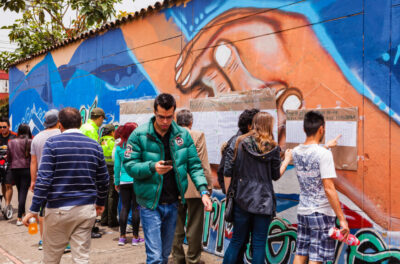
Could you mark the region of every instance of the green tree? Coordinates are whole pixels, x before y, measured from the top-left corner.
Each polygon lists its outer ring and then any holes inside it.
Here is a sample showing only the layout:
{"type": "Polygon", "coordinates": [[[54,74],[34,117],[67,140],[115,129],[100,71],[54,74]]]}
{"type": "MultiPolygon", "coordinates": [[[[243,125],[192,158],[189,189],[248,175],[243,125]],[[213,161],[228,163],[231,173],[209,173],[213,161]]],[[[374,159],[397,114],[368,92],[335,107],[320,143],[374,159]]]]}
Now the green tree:
{"type": "Polygon", "coordinates": [[[7,9],[18,12],[22,12],[22,18],[16,20],[12,25],[1,27],[10,30],[9,37],[10,41],[16,43],[18,47],[14,52],[9,52],[5,51],[0,53],[0,69],[8,70],[8,65],[19,59],[26,57],[49,47],[67,38],[71,38],[77,36],[86,31],[100,26],[115,15],[115,10],[114,5],[123,1],[121,0],[33,0],[29,1],[15,0],[0,0],[0,8],[7,9]],[[70,9],[76,15],[67,22],[65,16],[70,9]]]}
{"type": "Polygon", "coordinates": [[[26,6],[25,1],[25,0],[0,0],[0,8],[3,8],[4,11],[7,10],[18,12],[21,10],[25,9],[26,6]]]}

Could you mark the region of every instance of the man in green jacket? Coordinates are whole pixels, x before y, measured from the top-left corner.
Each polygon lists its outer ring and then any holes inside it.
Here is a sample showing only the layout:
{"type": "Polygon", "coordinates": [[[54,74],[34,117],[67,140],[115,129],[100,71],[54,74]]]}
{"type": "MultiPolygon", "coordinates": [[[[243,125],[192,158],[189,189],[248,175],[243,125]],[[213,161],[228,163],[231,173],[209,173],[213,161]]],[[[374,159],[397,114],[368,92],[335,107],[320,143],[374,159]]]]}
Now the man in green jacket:
{"type": "MultiPolygon", "coordinates": [[[[99,136],[98,132],[99,128],[103,123],[103,121],[108,118],[106,118],[104,110],[100,108],[95,108],[91,110],[90,119],[84,124],[80,127],[80,131],[85,135],[94,140],[99,143],[99,136]]],[[[101,238],[102,234],[99,231],[97,227],[93,226],[91,236],[93,238],[101,238]]]]}
{"type": "Polygon", "coordinates": [[[184,204],[185,202],[184,195],[188,186],[187,175],[188,173],[199,192],[206,211],[211,211],[212,205],[207,187],[207,183],[195,145],[188,131],[176,124],[173,120],[176,107],[175,99],[169,94],[161,94],[156,97],[154,104],[154,111],[155,117],[151,118],[150,122],[143,125],[134,130],[128,140],[124,160],[124,166],[126,171],[135,181],[134,187],[137,201],[141,207],[140,215],[146,243],[147,263],[168,263],[168,257],[171,251],[177,217],[178,200],[180,196],[184,204]]]}
{"type": "Polygon", "coordinates": [[[103,123],[103,121],[107,119],[105,115],[105,113],[103,109],[99,108],[95,108],[91,111],[90,118],[86,123],[82,125],[80,129],[82,133],[90,138],[91,138],[98,142],[99,140],[99,136],[98,132],[99,128],[103,123]]]}

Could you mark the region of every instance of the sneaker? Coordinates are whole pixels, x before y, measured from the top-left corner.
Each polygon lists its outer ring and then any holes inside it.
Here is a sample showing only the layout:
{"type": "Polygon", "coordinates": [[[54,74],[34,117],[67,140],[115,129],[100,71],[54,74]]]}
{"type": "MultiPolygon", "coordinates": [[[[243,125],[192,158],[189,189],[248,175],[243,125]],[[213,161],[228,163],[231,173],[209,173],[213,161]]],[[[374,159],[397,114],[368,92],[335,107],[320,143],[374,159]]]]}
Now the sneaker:
{"type": "Polygon", "coordinates": [[[9,204],[5,209],[5,215],[4,215],[7,220],[11,219],[13,215],[13,208],[11,204],[9,204]]]}
{"type": "Polygon", "coordinates": [[[126,233],[132,233],[133,229],[132,225],[128,224],[126,228],[126,233]]]}
{"type": "Polygon", "coordinates": [[[123,237],[120,237],[118,243],[119,246],[124,246],[126,243],[127,239],[123,237]]]}
{"type": "Polygon", "coordinates": [[[23,224],[22,220],[17,220],[16,225],[18,226],[22,226],[23,224]]]}
{"type": "Polygon", "coordinates": [[[38,244],[38,249],[41,250],[43,249],[43,243],[41,239],[38,244]]]}
{"type": "Polygon", "coordinates": [[[134,237],[132,240],[132,246],[136,246],[140,244],[144,243],[145,240],[144,239],[139,237],[140,238],[135,239],[134,237]]]}
{"type": "Polygon", "coordinates": [[[69,243],[65,249],[64,248],[64,253],[67,253],[71,251],[71,247],[69,243]]]}

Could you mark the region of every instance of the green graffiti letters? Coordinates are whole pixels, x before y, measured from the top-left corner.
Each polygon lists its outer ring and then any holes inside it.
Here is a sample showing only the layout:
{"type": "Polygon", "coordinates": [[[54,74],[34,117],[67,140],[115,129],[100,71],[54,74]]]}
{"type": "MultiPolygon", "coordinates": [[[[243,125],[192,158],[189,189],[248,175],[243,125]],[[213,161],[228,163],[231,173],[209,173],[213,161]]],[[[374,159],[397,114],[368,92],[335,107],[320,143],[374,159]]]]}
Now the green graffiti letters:
{"type": "Polygon", "coordinates": [[[347,248],[348,255],[347,259],[347,263],[389,263],[387,264],[396,263],[400,263],[400,249],[389,249],[379,233],[372,229],[360,229],[355,235],[361,242],[359,246],[355,247],[355,246],[347,248]]]}

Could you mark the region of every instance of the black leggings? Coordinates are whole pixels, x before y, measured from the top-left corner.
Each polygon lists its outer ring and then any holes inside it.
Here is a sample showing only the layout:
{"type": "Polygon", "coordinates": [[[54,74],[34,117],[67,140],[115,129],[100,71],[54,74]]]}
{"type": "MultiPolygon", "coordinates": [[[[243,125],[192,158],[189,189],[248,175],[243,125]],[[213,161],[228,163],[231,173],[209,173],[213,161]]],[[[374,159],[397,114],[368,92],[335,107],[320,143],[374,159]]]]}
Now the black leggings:
{"type": "Polygon", "coordinates": [[[132,207],[132,222],[133,236],[137,237],[139,233],[140,218],[138,205],[136,199],[135,193],[133,188],[133,184],[120,184],[120,193],[122,205],[122,209],[121,209],[119,222],[120,224],[120,234],[121,236],[126,234],[126,229],[129,212],[132,207]]]}
{"type": "Polygon", "coordinates": [[[29,189],[31,180],[30,175],[30,169],[28,168],[23,168],[21,169],[11,169],[12,176],[15,182],[17,188],[18,194],[18,218],[22,218],[23,214],[25,214],[25,207],[27,194],[29,189]]]}

